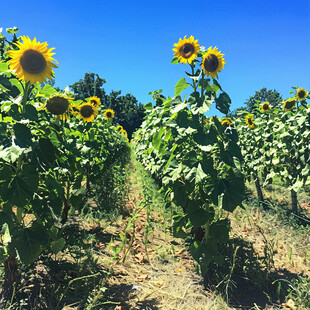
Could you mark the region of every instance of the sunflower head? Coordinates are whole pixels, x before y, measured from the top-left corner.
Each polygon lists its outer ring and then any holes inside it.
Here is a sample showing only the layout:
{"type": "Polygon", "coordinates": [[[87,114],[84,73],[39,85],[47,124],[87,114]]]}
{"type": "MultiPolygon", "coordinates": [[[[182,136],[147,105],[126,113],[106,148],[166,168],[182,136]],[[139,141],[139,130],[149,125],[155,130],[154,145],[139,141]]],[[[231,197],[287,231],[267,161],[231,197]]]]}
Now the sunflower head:
{"type": "Polygon", "coordinates": [[[252,114],[248,114],[245,119],[247,125],[252,129],[254,129],[255,125],[254,126],[253,116],[252,114]]]}
{"type": "Polygon", "coordinates": [[[268,102],[263,102],[260,107],[263,112],[265,112],[269,110],[270,110],[270,103],[268,102]]]}
{"type": "Polygon", "coordinates": [[[127,137],[127,131],[123,129],[122,133],[127,137]]]}
{"type": "Polygon", "coordinates": [[[284,100],[283,108],[285,111],[289,111],[290,110],[294,107],[296,102],[295,99],[296,98],[291,98],[287,99],[285,102],[284,100]]]}
{"type": "Polygon", "coordinates": [[[229,127],[231,124],[231,122],[227,119],[224,120],[220,123],[225,127],[229,127]]]}
{"type": "Polygon", "coordinates": [[[13,50],[6,52],[11,58],[9,61],[10,69],[16,71],[17,78],[21,79],[25,81],[30,81],[32,85],[37,82],[42,83],[47,79],[51,79],[54,74],[52,68],[57,68],[55,59],[51,57],[56,53],[52,53],[53,48],[48,49],[48,45],[46,42],[44,43],[37,42],[35,37],[32,42],[28,36],[21,37],[23,43],[20,41],[15,44],[18,48],[17,50],[13,50]]]}
{"type": "Polygon", "coordinates": [[[190,65],[197,56],[197,54],[200,49],[200,47],[198,43],[198,40],[194,40],[194,36],[190,36],[187,40],[186,36],[184,36],[184,39],[179,38],[179,42],[174,44],[175,48],[171,49],[175,52],[174,57],[178,58],[179,62],[186,64],[189,63],[190,65]]]}
{"type": "Polygon", "coordinates": [[[89,102],[91,104],[95,107],[99,107],[101,103],[100,99],[98,97],[94,96],[92,97],[90,97],[89,102]]]}
{"type": "Polygon", "coordinates": [[[89,103],[84,103],[79,106],[79,115],[81,119],[83,119],[84,122],[89,122],[93,121],[95,117],[98,113],[98,109],[91,104],[89,103]]]}
{"type": "Polygon", "coordinates": [[[112,119],[113,118],[115,113],[114,112],[112,109],[106,109],[104,113],[105,119],[108,120],[112,119]]]}
{"type": "Polygon", "coordinates": [[[123,129],[124,128],[120,125],[118,126],[117,127],[117,131],[121,133],[122,133],[123,129]]]}
{"type": "Polygon", "coordinates": [[[301,89],[298,89],[295,95],[295,97],[299,100],[304,100],[308,95],[310,93],[303,88],[299,88],[301,89]]]}
{"type": "Polygon", "coordinates": [[[67,112],[68,109],[70,104],[68,99],[65,97],[60,95],[56,95],[48,99],[45,106],[48,111],[54,115],[58,115],[56,116],[62,115],[67,112]]]}
{"type": "Polygon", "coordinates": [[[224,58],[223,59],[224,54],[221,54],[217,47],[211,48],[213,47],[209,47],[205,54],[204,53],[201,65],[204,72],[207,76],[211,76],[214,80],[215,77],[218,78],[218,74],[217,73],[221,71],[224,67],[225,63],[224,58]]]}

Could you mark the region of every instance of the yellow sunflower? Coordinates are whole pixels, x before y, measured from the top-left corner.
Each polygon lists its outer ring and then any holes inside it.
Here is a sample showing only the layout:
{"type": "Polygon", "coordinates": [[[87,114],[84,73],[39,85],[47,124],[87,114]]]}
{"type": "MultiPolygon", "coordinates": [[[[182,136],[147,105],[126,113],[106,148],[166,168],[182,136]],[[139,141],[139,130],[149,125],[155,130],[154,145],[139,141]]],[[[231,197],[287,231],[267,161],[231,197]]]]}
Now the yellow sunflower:
{"type": "Polygon", "coordinates": [[[68,111],[70,105],[69,100],[65,97],[61,95],[56,95],[54,96],[49,98],[46,103],[45,106],[48,112],[52,113],[52,114],[57,116],[62,115],[68,111]]]}
{"type": "Polygon", "coordinates": [[[128,131],[124,130],[122,132],[127,138],[127,132],[128,131]]]}
{"type": "Polygon", "coordinates": [[[223,59],[224,54],[221,54],[217,47],[212,48],[212,47],[213,46],[209,47],[205,54],[204,53],[201,65],[204,72],[208,77],[210,74],[213,79],[216,78],[214,77],[218,78],[218,74],[216,73],[221,72],[221,71],[224,67],[225,63],[224,58],[223,59]]]}
{"type": "Polygon", "coordinates": [[[245,118],[246,124],[252,129],[254,129],[255,125],[254,126],[253,116],[252,114],[248,114],[245,118]]]}
{"type": "Polygon", "coordinates": [[[117,131],[121,133],[122,133],[123,129],[124,128],[120,125],[118,126],[117,127],[117,131]]]}
{"type": "Polygon", "coordinates": [[[270,108],[270,103],[266,101],[267,102],[263,102],[260,107],[263,112],[265,112],[269,110],[270,110],[271,106],[270,108]]]}
{"type": "Polygon", "coordinates": [[[113,118],[115,113],[114,112],[112,109],[107,109],[106,111],[105,109],[104,116],[105,114],[105,119],[108,120],[112,119],[113,118]]]}
{"type": "Polygon", "coordinates": [[[284,100],[283,108],[285,111],[289,111],[290,110],[294,107],[296,102],[295,99],[296,98],[291,98],[287,99],[285,102],[284,100]]]}
{"type": "Polygon", "coordinates": [[[98,113],[98,109],[91,104],[89,103],[84,103],[79,106],[79,114],[80,118],[84,120],[84,122],[89,122],[93,121],[95,117],[98,113]]]}
{"type": "Polygon", "coordinates": [[[44,43],[37,42],[35,37],[32,42],[28,36],[22,36],[23,43],[20,41],[15,44],[18,48],[18,50],[11,50],[6,53],[12,58],[9,61],[10,69],[15,71],[18,78],[26,81],[30,81],[32,85],[37,82],[42,83],[47,79],[51,79],[54,74],[52,67],[57,68],[56,64],[54,63],[55,59],[51,57],[56,53],[52,53],[53,48],[47,48],[48,44],[46,42],[44,43]]]}
{"type": "Polygon", "coordinates": [[[310,93],[303,88],[299,88],[301,89],[298,89],[295,95],[296,98],[298,98],[298,100],[304,100],[308,95],[310,93]]]}
{"type": "Polygon", "coordinates": [[[95,107],[99,107],[101,103],[100,99],[98,97],[94,96],[92,97],[90,97],[89,102],[91,104],[95,107]]]}
{"type": "Polygon", "coordinates": [[[224,127],[228,127],[232,124],[231,123],[227,118],[225,121],[224,119],[221,123],[224,127]]]}
{"type": "Polygon", "coordinates": [[[187,64],[188,62],[190,65],[197,56],[197,54],[200,49],[200,47],[198,43],[198,40],[194,40],[194,36],[191,36],[187,39],[185,35],[183,40],[180,38],[178,43],[174,44],[175,48],[171,49],[175,52],[174,56],[178,58],[181,63],[187,64]]]}

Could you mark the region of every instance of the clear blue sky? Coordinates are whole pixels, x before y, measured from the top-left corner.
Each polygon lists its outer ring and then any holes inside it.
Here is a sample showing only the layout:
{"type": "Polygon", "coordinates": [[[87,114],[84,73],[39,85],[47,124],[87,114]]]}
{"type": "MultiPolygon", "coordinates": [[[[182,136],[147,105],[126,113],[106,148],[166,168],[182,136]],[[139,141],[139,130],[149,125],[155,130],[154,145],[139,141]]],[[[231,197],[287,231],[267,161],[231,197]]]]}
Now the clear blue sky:
{"type": "Polygon", "coordinates": [[[263,87],[277,90],[285,97],[289,96],[290,86],[299,86],[310,90],[310,1],[272,0],[268,1],[264,0],[184,1],[96,1],[92,0],[86,1],[77,0],[33,1],[16,0],[1,2],[1,12],[0,27],[6,28],[16,26],[20,29],[19,35],[27,35],[31,38],[36,37],[41,42],[47,41],[50,47],[55,47],[56,57],[60,68],[55,70],[57,86],[63,87],[69,85],[83,77],[85,72],[95,72],[108,81],[105,85],[106,90],[122,90],[123,94],[130,92],[143,104],[151,100],[148,92],[162,88],[163,94],[173,96],[175,83],[184,76],[184,69],[189,70],[189,66],[169,64],[173,56],[172,46],[182,37],[193,35],[200,45],[207,47],[216,45],[225,55],[226,64],[219,76],[219,82],[232,98],[232,109],[238,107],[257,90],[263,87]]]}

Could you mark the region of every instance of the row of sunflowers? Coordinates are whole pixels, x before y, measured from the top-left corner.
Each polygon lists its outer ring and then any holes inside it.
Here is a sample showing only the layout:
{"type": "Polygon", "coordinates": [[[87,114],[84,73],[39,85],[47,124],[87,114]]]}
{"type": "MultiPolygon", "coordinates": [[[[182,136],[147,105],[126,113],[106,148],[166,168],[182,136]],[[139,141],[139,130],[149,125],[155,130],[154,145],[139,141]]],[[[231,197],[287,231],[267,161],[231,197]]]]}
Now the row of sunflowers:
{"type": "Polygon", "coordinates": [[[0,246],[0,261],[5,263],[5,281],[6,289],[10,289],[17,278],[17,260],[23,264],[31,264],[43,253],[50,255],[65,249],[67,237],[63,228],[70,214],[84,210],[89,199],[96,199],[99,210],[103,212],[110,207],[115,207],[123,201],[125,193],[124,189],[130,156],[130,151],[125,130],[120,126],[112,126],[114,111],[110,109],[102,109],[100,101],[96,96],[85,98],[86,102],[72,100],[73,94],[67,89],[59,92],[46,82],[54,76],[53,69],[58,66],[51,49],[47,43],[40,43],[36,39],[32,40],[25,36],[18,38],[13,29],[13,37],[11,41],[0,32],[0,191],[0,224],[1,234],[6,236],[0,246]]]}
{"type": "Polygon", "coordinates": [[[231,126],[228,118],[208,117],[207,113],[213,103],[222,114],[228,114],[231,101],[229,96],[224,90],[217,80],[218,74],[224,68],[225,62],[222,54],[216,47],[202,48],[192,36],[181,40],[173,46],[174,56],[172,63],[182,63],[189,66],[191,73],[185,72],[190,82],[183,78],[178,81],[175,87],[175,96],[166,99],[158,96],[158,91],[153,93],[156,104],[156,108],[150,103],[145,106],[147,115],[141,129],[137,131],[134,140],[135,147],[138,158],[159,182],[166,199],[166,207],[173,213],[173,231],[175,236],[185,238],[200,271],[205,274],[210,267],[222,264],[225,260],[225,247],[229,240],[230,223],[225,213],[232,212],[236,207],[241,205],[244,198],[245,184],[244,176],[241,170],[242,157],[236,129],[231,126]],[[181,97],[182,91],[190,87],[193,91],[187,96],[181,97]]]}

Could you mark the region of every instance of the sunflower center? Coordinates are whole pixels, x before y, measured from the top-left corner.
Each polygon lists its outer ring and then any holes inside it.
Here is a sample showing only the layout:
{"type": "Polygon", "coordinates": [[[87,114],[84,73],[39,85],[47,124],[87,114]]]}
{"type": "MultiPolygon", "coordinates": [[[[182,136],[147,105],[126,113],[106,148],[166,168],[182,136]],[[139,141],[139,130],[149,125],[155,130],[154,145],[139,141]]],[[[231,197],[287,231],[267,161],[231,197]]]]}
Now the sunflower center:
{"type": "Polygon", "coordinates": [[[298,93],[298,97],[302,99],[304,98],[306,94],[304,90],[300,90],[298,93]]]}
{"type": "Polygon", "coordinates": [[[92,107],[88,105],[86,105],[82,107],[81,106],[80,113],[84,118],[88,118],[88,117],[92,116],[94,111],[92,107]]]}
{"type": "Polygon", "coordinates": [[[269,106],[266,102],[263,106],[263,110],[265,110],[265,111],[269,109],[269,106]]]}
{"type": "Polygon", "coordinates": [[[251,118],[248,119],[248,124],[251,125],[253,125],[253,122],[251,118]]]}
{"type": "Polygon", "coordinates": [[[92,105],[96,106],[97,105],[97,101],[93,100],[91,102],[92,105]]]}
{"type": "Polygon", "coordinates": [[[24,71],[31,74],[39,74],[43,73],[46,67],[47,63],[43,55],[39,52],[35,50],[31,49],[27,50],[26,50],[20,58],[20,63],[24,71]]]}
{"type": "Polygon", "coordinates": [[[195,51],[195,49],[193,45],[189,43],[185,43],[185,44],[181,46],[180,51],[180,53],[182,57],[187,59],[191,57],[195,51]]]}
{"type": "Polygon", "coordinates": [[[66,98],[59,96],[54,96],[56,97],[52,97],[47,100],[46,107],[47,110],[54,115],[61,115],[65,113],[68,110],[69,106],[69,102],[66,98]]]}
{"type": "Polygon", "coordinates": [[[285,107],[286,109],[290,109],[295,105],[295,101],[288,101],[285,103],[285,107]]]}
{"type": "Polygon", "coordinates": [[[112,116],[112,114],[109,110],[107,113],[106,111],[106,116],[107,118],[111,118],[112,116]]]}
{"type": "Polygon", "coordinates": [[[213,72],[217,70],[219,63],[218,58],[217,56],[213,54],[210,54],[205,58],[204,63],[204,68],[209,72],[213,72]]]}

